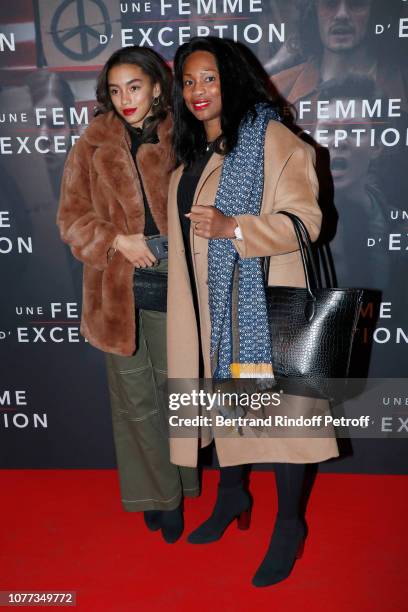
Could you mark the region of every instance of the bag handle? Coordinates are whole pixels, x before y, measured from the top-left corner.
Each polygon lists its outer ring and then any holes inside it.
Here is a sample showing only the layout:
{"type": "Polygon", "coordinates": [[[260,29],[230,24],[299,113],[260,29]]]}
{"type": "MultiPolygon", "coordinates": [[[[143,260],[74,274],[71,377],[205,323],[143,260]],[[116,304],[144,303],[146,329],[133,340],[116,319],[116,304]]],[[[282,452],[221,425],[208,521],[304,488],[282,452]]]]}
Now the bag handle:
{"type": "Polygon", "coordinates": [[[326,242],[318,246],[317,252],[319,257],[319,264],[321,261],[321,265],[325,279],[327,288],[333,288],[338,286],[335,270],[334,264],[331,252],[329,246],[327,242],[326,242]]]}
{"type": "MultiPolygon", "coordinates": [[[[321,289],[321,284],[317,272],[313,255],[311,239],[307,229],[302,220],[294,214],[287,211],[279,211],[275,214],[282,214],[286,216],[292,221],[298,242],[304,271],[305,277],[306,287],[309,297],[306,304],[305,315],[308,321],[311,321],[315,313],[315,307],[316,297],[314,293],[316,289],[321,289]]],[[[264,257],[264,273],[265,283],[267,286],[270,264],[270,256],[264,257]]]]}

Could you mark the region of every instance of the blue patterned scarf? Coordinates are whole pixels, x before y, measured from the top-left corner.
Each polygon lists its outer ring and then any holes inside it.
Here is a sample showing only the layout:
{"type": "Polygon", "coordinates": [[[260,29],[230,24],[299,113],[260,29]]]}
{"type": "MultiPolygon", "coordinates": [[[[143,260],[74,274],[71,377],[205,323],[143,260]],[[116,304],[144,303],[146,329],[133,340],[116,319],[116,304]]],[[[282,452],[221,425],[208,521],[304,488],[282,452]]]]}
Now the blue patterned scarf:
{"type": "MultiPolygon", "coordinates": [[[[240,258],[230,239],[210,239],[209,243],[208,258],[208,273],[209,303],[211,323],[211,359],[213,378],[222,379],[241,377],[273,378],[272,363],[272,350],[267,315],[267,311],[261,258],[240,258]]],[[[214,206],[227,216],[246,214],[259,215],[262,201],[264,174],[264,142],[267,125],[270,120],[280,120],[279,114],[270,106],[264,103],[256,105],[257,115],[255,119],[247,117],[242,121],[239,131],[237,146],[225,157],[214,206]]]]}

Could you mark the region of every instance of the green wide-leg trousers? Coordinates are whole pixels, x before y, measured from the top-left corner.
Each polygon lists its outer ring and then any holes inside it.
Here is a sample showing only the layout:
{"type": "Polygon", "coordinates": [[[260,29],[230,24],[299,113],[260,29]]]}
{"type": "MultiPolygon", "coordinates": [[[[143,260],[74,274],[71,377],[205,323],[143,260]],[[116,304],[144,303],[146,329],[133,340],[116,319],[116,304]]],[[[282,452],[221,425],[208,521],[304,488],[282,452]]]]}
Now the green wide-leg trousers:
{"type": "Polygon", "coordinates": [[[107,370],[112,412],[113,431],[120,482],[121,496],[124,509],[128,511],[171,510],[178,506],[183,496],[197,496],[199,492],[197,470],[193,468],[179,467],[169,462],[166,384],[167,374],[166,351],[166,313],[140,309],[137,313],[137,326],[138,347],[134,356],[126,357],[106,353],[107,370]]]}

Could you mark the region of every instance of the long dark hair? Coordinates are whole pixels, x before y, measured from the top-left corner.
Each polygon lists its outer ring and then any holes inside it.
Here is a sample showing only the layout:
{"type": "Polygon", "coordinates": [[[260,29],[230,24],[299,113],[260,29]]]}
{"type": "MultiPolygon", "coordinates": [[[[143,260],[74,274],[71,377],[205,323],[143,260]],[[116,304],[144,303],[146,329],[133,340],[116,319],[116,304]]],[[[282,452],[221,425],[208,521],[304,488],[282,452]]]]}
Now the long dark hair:
{"type": "Polygon", "coordinates": [[[187,57],[196,51],[207,51],[215,57],[220,76],[222,104],[221,126],[222,134],[217,142],[216,149],[219,153],[226,154],[232,150],[237,142],[239,125],[246,114],[256,115],[255,104],[259,102],[271,103],[274,107],[278,107],[278,100],[274,98],[266,81],[257,70],[250,65],[247,54],[243,52],[242,46],[230,40],[210,37],[196,37],[179,47],[174,58],[174,71],[175,75],[173,91],[174,124],[174,145],[178,163],[189,166],[203,149],[206,139],[203,123],[195,118],[186,107],[183,97],[183,67],[187,57]]]}
{"type": "Polygon", "coordinates": [[[151,142],[155,140],[158,124],[165,119],[169,111],[172,80],[171,70],[160,55],[152,49],[136,46],[122,48],[113,53],[107,61],[98,77],[96,89],[96,96],[98,105],[95,111],[95,115],[115,110],[111,100],[108,84],[108,73],[115,66],[122,64],[133,64],[141,68],[146,75],[151,79],[152,83],[159,83],[161,92],[156,105],[152,106],[152,115],[145,120],[143,128],[143,142],[151,142]]]}

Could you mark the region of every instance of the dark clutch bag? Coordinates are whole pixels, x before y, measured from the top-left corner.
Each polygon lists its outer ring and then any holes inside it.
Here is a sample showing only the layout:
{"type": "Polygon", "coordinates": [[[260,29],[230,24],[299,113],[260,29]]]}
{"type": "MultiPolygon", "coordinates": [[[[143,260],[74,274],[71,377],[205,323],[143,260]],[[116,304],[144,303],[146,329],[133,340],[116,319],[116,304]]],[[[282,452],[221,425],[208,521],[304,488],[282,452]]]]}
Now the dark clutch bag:
{"type": "Polygon", "coordinates": [[[161,312],[167,312],[167,272],[162,272],[154,268],[141,268],[134,271],[133,287],[134,291],[135,303],[137,309],[150,310],[161,312]]]}
{"type": "Polygon", "coordinates": [[[284,211],[280,211],[292,220],[299,244],[306,282],[306,288],[279,286],[267,287],[270,257],[265,258],[264,268],[268,314],[273,354],[272,361],[275,378],[288,381],[287,390],[296,394],[302,394],[332,399],[339,387],[333,388],[334,379],[347,379],[352,347],[363,296],[363,289],[345,288],[322,288],[314,262],[310,237],[302,221],[294,214],[284,211]]]}
{"type": "Polygon", "coordinates": [[[168,258],[168,236],[156,235],[155,236],[151,236],[146,239],[146,243],[149,248],[155,256],[158,261],[160,261],[168,258]]]}

